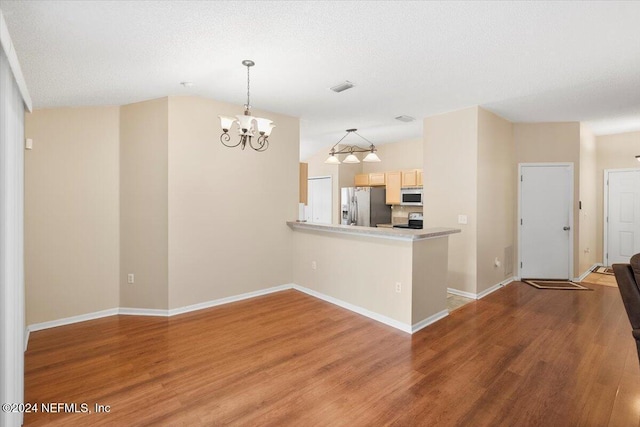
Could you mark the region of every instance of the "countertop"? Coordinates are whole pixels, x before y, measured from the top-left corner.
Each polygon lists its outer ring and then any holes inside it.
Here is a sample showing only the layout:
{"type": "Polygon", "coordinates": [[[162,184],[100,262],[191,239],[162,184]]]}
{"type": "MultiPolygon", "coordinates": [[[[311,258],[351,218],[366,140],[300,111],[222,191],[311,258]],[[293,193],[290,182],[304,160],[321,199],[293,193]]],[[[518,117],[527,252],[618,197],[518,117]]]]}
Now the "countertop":
{"type": "Polygon", "coordinates": [[[293,229],[308,230],[337,233],[383,238],[397,240],[406,240],[411,241],[436,238],[444,237],[451,234],[460,233],[460,229],[441,227],[433,227],[415,230],[416,229],[407,229],[370,227],[343,225],[323,224],[293,221],[288,221],[287,225],[293,229]]]}
{"type": "Polygon", "coordinates": [[[377,224],[377,227],[384,228],[393,228],[394,224],[389,223],[387,224],[377,224]]]}

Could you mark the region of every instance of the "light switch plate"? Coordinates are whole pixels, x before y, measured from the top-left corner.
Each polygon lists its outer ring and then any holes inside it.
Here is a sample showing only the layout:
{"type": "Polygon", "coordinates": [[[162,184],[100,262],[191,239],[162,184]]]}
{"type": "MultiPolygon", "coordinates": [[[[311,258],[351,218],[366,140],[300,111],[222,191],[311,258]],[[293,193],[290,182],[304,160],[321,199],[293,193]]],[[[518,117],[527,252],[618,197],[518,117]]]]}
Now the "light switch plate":
{"type": "Polygon", "coordinates": [[[25,141],[25,149],[28,150],[32,150],[33,148],[33,140],[31,138],[27,138],[25,141]]]}
{"type": "Polygon", "coordinates": [[[468,219],[467,215],[458,215],[458,223],[461,224],[466,224],[468,223],[468,219]]]}

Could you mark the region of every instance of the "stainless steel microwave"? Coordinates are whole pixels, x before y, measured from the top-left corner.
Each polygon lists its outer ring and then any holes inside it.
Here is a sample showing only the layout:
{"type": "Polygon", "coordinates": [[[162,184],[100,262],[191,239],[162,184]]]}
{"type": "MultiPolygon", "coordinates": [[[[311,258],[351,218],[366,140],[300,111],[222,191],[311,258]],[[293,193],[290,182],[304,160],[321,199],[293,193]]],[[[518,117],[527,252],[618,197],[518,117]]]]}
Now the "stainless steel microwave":
{"type": "Polygon", "coordinates": [[[423,188],[410,187],[412,188],[401,188],[401,205],[416,206],[423,206],[423,188]]]}

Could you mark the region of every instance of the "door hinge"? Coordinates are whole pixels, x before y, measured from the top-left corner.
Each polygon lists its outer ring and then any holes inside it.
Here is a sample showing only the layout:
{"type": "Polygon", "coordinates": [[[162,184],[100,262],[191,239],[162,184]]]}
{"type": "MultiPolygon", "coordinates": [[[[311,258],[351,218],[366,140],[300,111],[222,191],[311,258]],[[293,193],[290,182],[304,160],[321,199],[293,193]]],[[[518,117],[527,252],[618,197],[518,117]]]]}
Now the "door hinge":
{"type": "Polygon", "coordinates": [[[523,224],[523,220],[521,218],[520,222],[522,226],[523,224]]]}
{"type": "Polygon", "coordinates": [[[521,182],[523,182],[523,175],[520,176],[521,180],[520,178],[521,182]]]}
{"type": "Polygon", "coordinates": [[[521,261],[520,266],[521,269],[523,267],[523,263],[521,261]]]}

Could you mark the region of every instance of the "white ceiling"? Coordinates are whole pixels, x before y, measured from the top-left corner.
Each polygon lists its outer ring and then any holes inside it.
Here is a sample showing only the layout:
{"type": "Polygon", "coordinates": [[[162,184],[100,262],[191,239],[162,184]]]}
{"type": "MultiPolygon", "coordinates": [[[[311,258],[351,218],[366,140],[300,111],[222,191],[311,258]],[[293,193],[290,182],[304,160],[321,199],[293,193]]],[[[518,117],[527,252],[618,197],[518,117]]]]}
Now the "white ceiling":
{"type": "MultiPolygon", "coordinates": [[[[240,61],[251,58],[257,64],[251,71],[251,102],[255,108],[301,117],[301,159],[333,144],[350,128],[359,128],[359,133],[377,144],[422,136],[422,118],[478,104],[513,121],[587,121],[596,134],[640,130],[640,2],[453,2],[359,1],[355,2],[81,1],[0,1],[35,108],[67,106],[125,104],[169,95],[194,94],[238,104],[245,103],[246,71],[240,61]],[[357,87],[338,94],[327,89],[347,79],[357,87]],[[420,119],[408,124],[393,119],[402,113],[420,119]],[[191,89],[180,86],[182,80],[196,83],[191,89]]],[[[277,142],[277,127],[271,139],[277,142]]]]}

